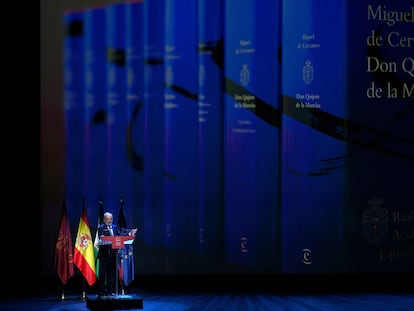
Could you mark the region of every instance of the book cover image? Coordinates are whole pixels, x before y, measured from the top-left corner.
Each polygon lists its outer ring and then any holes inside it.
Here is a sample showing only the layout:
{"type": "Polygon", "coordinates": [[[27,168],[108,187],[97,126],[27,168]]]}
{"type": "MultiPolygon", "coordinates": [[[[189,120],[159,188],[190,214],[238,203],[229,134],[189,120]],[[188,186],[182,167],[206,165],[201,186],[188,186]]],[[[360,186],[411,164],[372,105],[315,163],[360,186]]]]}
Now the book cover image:
{"type": "Polygon", "coordinates": [[[145,150],[144,139],[145,131],[144,90],[144,1],[139,0],[126,2],[126,101],[127,117],[126,140],[126,156],[128,167],[126,178],[127,180],[127,186],[124,199],[128,199],[130,212],[134,211],[138,216],[135,226],[142,229],[144,225],[143,218],[143,213],[145,196],[144,173],[144,158],[145,150]]]}
{"type": "Polygon", "coordinates": [[[71,211],[78,211],[82,204],[82,199],[84,195],[84,170],[85,166],[84,153],[84,80],[85,76],[84,71],[84,14],[83,10],[74,10],[72,11],[65,11],[63,17],[64,34],[63,49],[63,77],[65,132],[66,164],[65,173],[66,188],[65,199],[67,208],[71,211]]]}
{"type": "Polygon", "coordinates": [[[346,26],[344,2],[312,1],[283,1],[282,87],[283,99],[282,130],[281,193],[282,201],[281,215],[282,221],[282,273],[323,273],[340,272],[343,268],[343,216],[345,200],[345,174],[344,159],[346,146],[344,141],[338,138],[344,127],[337,123],[337,119],[344,119],[346,106],[345,97],[344,80],[346,57],[346,40],[336,40],[344,37],[346,26]]]}
{"type": "Polygon", "coordinates": [[[345,225],[348,230],[345,234],[353,238],[348,240],[349,253],[354,254],[352,262],[358,271],[381,272],[413,272],[414,246],[414,206],[412,196],[412,177],[414,173],[414,132],[411,127],[414,116],[414,59],[413,55],[414,39],[413,27],[414,23],[414,6],[412,1],[403,1],[375,0],[368,3],[348,2],[348,22],[347,37],[347,110],[346,137],[347,141],[346,166],[346,195],[347,199],[345,225]]]}
{"type": "MultiPolygon", "coordinates": [[[[222,236],[223,232],[223,207],[222,200],[223,178],[223,105],[224,81],[223,69],[215,59],[215,53],[218,49],[223,39],[223,6],[221,0],[198,0],[198,7],[198,218],[199,242],[198,254],[207,258],[222,258],[223,252],[222,236]]],[[[221,62],[224,60],[221,53],[221,62]]]]}
{"type": "MultiPolygon", "coordinates": [[[[130,168],[127,158],[126,151],[126,132],[128,121],[126,98],[127,81],[126,62],[126,2],[108,4],[106,7],[106,46],[107,104],[107,150],[106,154],[107,166],[107,199],[105,203],[108,208],[115,210],[118,208],[120,198],[125,196],[128,186],[126,177],[130,168]]],[[[129,202],[129,198],[125,199],[129,202]]]]}
{"type": "Polygon", "coordinates": [[[198,106],[197,98],[198,90],[198,49],[197,1],[167,0],[165,4],[165,46],[164,55],[165,75],[164,108],[165,117],[164,156],[165,177],[164,182],[164,246],[169,249],[183,251],[189,253],[196,253],[198,243],[197,221],[188,221],[192,219],[197,220],[197,178],[198,106]]]}
{"type": "MultiPolygon", "coordinates": [[[[106,178],[106,119],[107,115],[106,96],[106,36],[105,7],[90,7],[85,9],[84,18],[84,68],[85,79],[84,83],[85,127],[85,134],[84,138],[85,148],[85,203],[87,207],[92,206],[96,207],[99,200],[105,201],[106,197],[106,186],[105,182],[106,178]]],[[[93,208],[91,214],[99,217],[97,208],[93,208]]]]}
{"type": "Polygon", "coordinates": [[[158,10],[164,6],[164,0],[156,0],[152,1],[144,1],[144,104],[143,108],[144,118],[144,193],[145,193],[142,217],[144,222],[143,227],[143,238],[148,245],[155,246],[161,246],[163,242],[162,226],[164,206],[164,193],[163,189],[164,175],[164,165],[163,161],[164,149],[164,87],[165,82],[164,71],[164,41],[165,23],[163,10],[158,10]]]}
{"type": "Polygon", "coordinates": [[[279,225],[279,134],[277,111],[280,107],[280,65],[278,57],[278,50],[280,46],[280,3],[276,1],[260,5],[254,1],[239,1],[227,0],[225,4],[224,49],[224,71],[225,79],[224,112],[224,232],[226,259],[230,262],[237,263],[244,272],[256,272],[261,271],[274,272],[278,271],[279,225]],[[260,34],[266,31],[266,36],[260,34]]]}

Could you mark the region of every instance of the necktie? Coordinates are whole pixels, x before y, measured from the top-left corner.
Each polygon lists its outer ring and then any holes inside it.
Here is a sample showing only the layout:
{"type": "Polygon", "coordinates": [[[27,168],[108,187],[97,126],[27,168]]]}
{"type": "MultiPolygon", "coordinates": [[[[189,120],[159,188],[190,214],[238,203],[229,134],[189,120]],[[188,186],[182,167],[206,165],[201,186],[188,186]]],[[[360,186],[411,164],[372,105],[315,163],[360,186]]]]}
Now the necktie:
{"type": "Polygon", "coordinates": [[[112,226],[107,227],[109,228],[110,234],[112,237],[114,235],[113,232],[112,226]]]}

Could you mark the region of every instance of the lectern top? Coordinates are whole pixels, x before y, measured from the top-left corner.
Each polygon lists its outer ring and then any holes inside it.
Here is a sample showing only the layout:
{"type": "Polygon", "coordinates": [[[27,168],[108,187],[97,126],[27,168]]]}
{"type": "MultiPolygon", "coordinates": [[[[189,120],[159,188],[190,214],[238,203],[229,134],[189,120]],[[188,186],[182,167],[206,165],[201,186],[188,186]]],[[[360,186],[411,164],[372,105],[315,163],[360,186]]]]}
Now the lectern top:
{"type": "Polygon", "coordinates": [[[114,249],[120,249],[124,248],[124,245],[129,243],[130,240],[132,242],[135,238],[135,236],[123,235],[117,235],[115,236],[101,236],[100,239],[107,242],[111,242],[113,250],[114,249]]]}

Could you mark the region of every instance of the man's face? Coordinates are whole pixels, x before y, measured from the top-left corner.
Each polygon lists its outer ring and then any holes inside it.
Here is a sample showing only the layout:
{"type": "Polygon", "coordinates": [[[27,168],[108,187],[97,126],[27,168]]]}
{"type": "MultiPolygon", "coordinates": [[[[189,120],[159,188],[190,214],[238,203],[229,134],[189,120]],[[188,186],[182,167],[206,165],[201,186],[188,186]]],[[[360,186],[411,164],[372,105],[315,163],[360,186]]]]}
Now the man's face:
{"type": "Polygon", "coordinates": [[[112,225],[113,220],[113,216],[109,215],[105,215],[104,217],[104,221],[105,225],[112,225]]]}

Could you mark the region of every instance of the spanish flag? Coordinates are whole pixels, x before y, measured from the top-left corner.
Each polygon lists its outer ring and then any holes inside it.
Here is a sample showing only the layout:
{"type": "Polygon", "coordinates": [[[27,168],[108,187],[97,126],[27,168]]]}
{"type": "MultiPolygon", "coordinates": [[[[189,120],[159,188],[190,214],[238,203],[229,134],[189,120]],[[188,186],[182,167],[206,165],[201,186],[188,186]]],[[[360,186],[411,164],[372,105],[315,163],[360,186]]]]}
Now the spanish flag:
{"type": "Polygon", "coordinates": [[[95,269],[94,247],[92,239],[91,232],[86,210],[85,205],[83,200],[82,214],[80,220],[76,239],[74,253],[74,263],[79,269],[90,286],[92,286],[97,280],[95,269]]]}

